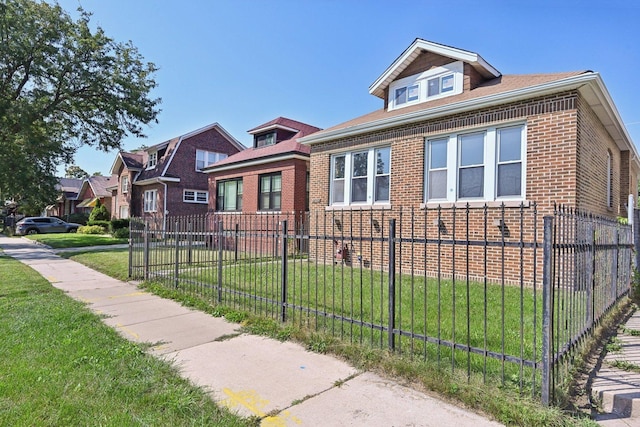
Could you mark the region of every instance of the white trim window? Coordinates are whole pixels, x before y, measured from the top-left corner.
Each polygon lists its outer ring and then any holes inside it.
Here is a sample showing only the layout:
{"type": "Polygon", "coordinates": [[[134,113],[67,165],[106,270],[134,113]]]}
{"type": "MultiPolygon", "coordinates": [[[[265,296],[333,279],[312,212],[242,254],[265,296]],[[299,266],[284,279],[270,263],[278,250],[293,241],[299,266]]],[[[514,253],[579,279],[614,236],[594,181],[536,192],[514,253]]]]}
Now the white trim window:
{"type": "Polygon", "coordinates": [[[607,208],[613,208],[613,165],[612,154],[610,150],[607,150],[607,173],[606,196],[606,202],[607,208]]]}
{"type": "Polygon", "coordinates": [[[157,190],[147,190],[144,192],[143,211],[146,212],[157,212],[157,190]]]}
{"type": "Polygon", "coordinates": [[[188,203],[193,203],[208,204],[208,191],[188,190],[183,190],[183,202],[188,203]]]}
{"type": "Polygon", "coordinates": [[[153,151],[155,152],[150,152],[148,155],[147,169],[151,169],[155,168],[158,159],[158,155],[157,151],[153,151]]]}
{"type": "Polygon", "coordinates": [[[128,193],[129,189],[129,180],[128,176],[122,176],[121,179],[121,191],[124,195],[124,193],[128,193]]]}
{"type": "Polygon", "coordinates": [[[394,81],[389,87],[389,92],[388,109],[392,110],[444,97],[462,93],[463,89],[463,65],[462,61],[457,61],[443,66],[437,67],[421,73],[410,76],[394,81]]]}
{"type": "Polygon", "coordinates": [[[120,219],[124,219],[129,218],[129,207],[128,205],[124,205],[119,207],[119,217],[120,219]]]}
{"type": "Polygon", "coordinates": [[[196,171],[200,171],[206,167],[219,161],[227,158],[227,154],[196,149],[196,171]]]}
{"type": "Polygon", "coordinates": [[[390,146],[338,154],[332,156],[331,163],[330,205],[361,205],[388,204],[390,200],[390,172],[391,150],[390,146]]]}
{"type": "Polygon", "coordinates": [[[427,139],[425,149],[426,156],[425,167],[425,198],[427,202],[485,201],[504,200],[525,200],[526,168],[526,128],[524,124],[497,128],[493,127],[474,132],[449,135],[427,139]]]}

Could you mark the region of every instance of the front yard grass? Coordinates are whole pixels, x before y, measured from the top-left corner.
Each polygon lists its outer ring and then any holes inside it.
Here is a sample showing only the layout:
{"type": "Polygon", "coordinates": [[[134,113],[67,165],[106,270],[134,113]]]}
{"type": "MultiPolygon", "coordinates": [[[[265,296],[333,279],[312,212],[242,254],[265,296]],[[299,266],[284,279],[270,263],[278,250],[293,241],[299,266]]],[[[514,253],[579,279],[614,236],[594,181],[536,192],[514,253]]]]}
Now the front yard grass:
{"type": "Polygon", "coordinates": [[[125,340],[113,329],[103,324],[99,317],[84,306],[53,287],[41,276],[20,262],[5,256],[0,254],[0,361],[0,425],[13,426],[40,425],[63,426],[106,425],[119,426],[160,425],[185,426],[245,426],[256,425],[254,420],[242,419],[216,406],[204,390],[195,387],[180,377],[175,369],[168,364],[145,353],[142,346],[125,340]]]}
{"type": "Polygon", "coordinates": [[[124,238],[117,238],[107,235],[95,235],[75,233],[54,233],[50,234],[38,234],[26,236],[29,239],[51,247],[55,249],[64,248],[69,248],[123,244],[128,243],[128,239],[124,238]]]}

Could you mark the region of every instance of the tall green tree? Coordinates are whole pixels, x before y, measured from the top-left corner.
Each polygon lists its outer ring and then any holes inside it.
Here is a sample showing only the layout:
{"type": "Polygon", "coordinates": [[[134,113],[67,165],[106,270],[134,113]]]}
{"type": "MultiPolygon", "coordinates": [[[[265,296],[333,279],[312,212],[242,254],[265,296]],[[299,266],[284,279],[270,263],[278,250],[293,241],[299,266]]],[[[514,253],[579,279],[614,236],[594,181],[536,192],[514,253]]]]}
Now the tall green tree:
{"type": "Polygon", "coordinates": [[[65,177],[68,178],[83,179],[89,177],[89,174],[77,165],[69,165],[65,170],[65,177]]]}
{"type": "Polygon", "coordinates": [[[153,76],[157,69],[154,64],[145,62],[131,42],[121,43],[109,38],[99,26],[93,31],[90,25],[90,13],[78,8],[79,18],[75,20],[58,5],[36,0],[0,0],[0,195],[22,204],[46,204],[55,199],[56,169],[59,164],[72,162],[74,153],[84,143],[105,151],[121,148],[122,141],[126,135],[144,136],[142,126],[156,120],[160,99],[151,97],[150,92],[157,86],[153,76]]]}

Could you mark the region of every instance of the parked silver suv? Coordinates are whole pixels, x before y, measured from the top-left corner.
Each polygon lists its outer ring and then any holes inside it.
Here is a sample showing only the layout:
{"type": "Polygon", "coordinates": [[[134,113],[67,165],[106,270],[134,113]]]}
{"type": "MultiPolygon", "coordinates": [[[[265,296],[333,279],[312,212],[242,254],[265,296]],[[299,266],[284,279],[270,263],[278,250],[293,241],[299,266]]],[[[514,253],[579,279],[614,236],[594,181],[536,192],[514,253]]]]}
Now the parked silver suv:
{"type": "Polygon", "coordinates": [[[81,225],[76,223],[68,223],[56,217],[27,217],[17,222],[16,227],[16,234],[23,235],[43,233],[57,233],[76,232],[81,225]]]}

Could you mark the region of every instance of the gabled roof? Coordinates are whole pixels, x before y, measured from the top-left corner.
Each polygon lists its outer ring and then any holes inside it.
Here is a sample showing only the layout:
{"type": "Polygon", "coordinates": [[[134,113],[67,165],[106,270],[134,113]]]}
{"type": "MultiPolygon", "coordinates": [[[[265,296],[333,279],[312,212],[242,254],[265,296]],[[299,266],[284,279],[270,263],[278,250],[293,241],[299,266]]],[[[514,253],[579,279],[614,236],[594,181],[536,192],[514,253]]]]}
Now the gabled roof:
{"type": "Polygon", "coordinates": [[[83,183],[83,179],[67,178],[59,178],[59,182],[56,186],[56,189],[61,192],[68,193],[74,193],[72,192],[78,193],[83,183]]]}
{"type": "Polygon", "coordinates": [[[310,154],[310,147],[299,143],[297,139],[311,134],[320,130],[320,128],[290,119],[281,117],[275,119],[249,130],[248,133],[255,134],[278,128],[296,132],[290,139],[279,142],[275,144],[257,148],[248,148],[224,159],[202,170],[209,173],[237,168],[255,164],[267,163],[286,158],[298,156],[304,158],[308,158],[310,154]]]}
{"type": "Polygon", "coordinates": [[[369,88],[369,92],[377,97],[384,98],[384,91],[396,78],[403,71],[424,51],[432,52],[438,55],[447,57],[457,61],[462,61],[469,64],[484,77],[488,79],[499,77],[501,73],[482,58],[479,54],[472,52],[416,38],[412,44],[395,60],[369,88]]]}
{"type": "Polygon", "coordinates": [[[78,194],[82,194],[89,185],[95,197],[110,197],[112,196],[111,192],[106,188],[110,187],[113,183],[111,177],[99,176],[91,176],[84,180],[78,194]]]}
{"type": "Polygon", "coordinates": [[[138,152],[131,153],[131,152],[120,151],[116,156],[116,158],[110,170],[111,174],[116,174],[121,165],[124,165],[128,170],[133,171],[138,171],[142,170],[143,166],[143,157],[142,153],[138,152]]]}

